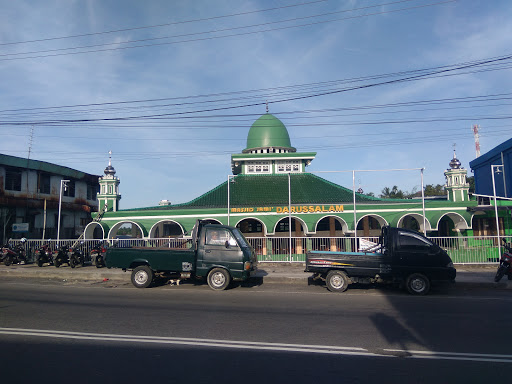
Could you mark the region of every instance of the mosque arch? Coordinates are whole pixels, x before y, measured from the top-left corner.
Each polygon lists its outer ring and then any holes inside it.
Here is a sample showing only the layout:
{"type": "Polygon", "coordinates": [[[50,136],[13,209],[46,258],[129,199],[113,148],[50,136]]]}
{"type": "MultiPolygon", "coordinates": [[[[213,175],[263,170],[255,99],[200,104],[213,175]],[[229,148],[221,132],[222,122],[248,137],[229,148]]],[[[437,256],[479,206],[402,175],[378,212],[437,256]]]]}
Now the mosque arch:
{"type": "Polygon", "coordinates": [[[370,237],[379,236],[381,233],[381,228],[389,224],[382,216],[374,214],[368,214],[370,215],[365,215],[360,218],[357,222],[357,237],[370,237]]]}
{"type": "Polygon", "coordinates": [[[346,221],[339,217],[334,215],[326,215],[319,219],[315,225],[315,236],[319,237],[322,236],[329,237],[338,236],[342,236],[348,232],[348,225],[346,221]]]}
{"type": "Polygon", "coordinates": [[[426,233],[427,231],[431,231],[431,224],[426,217],[425,220],[426,231],[425,231],[424,224],[423,215],[416,213],[407,213],[399,218],[396,224],[397,227],[401,228],[414,230],[418,232],[426,233]]]}
{"type": "Polygon", "coordinates": [[[106,234],[108,231],[108,227],[105,225],[101,223],[93,221],[88,224],[87,225],[84,230],[84,239],[104,239],[106,234]]]}
{"type": "Polygon", "coordinates": [[[151,228],[149,232],[149,238],[166,238],[182,236],[185,232],[182,225],[176,221],[168,219],[162,220],[155,223],[151,228]]]}
{"type": "Polygon", "coordinates": [[[305,235],[308,231],[308,228],[305,222],[299,217],[291,216],[291,225],[292,223],[291,232],[292,239],[291,244],[291,252],[290,249],[290,243],[289,236],[290,232],[289,225],[289,217],[284,217],[277,222],[274,228],[274,234],[275,236],[272,241],[272,254],[283,254],[285,255],[290,253],[295,254],[302,254],[306,248],[305,243],[306,239],[305,235]]]}
{"type": "Polygon", "coordinates": [[[315,226],[315,234],[311,241],[311,250],[328,251],[347,251],[347,240],[344,236],[348,231],[348,225],[344,220],[337,216],[333,215],[327,215],[318,220],[315,226]]]}
{"type": "MultiPolygon", "coordinates": [[[[292,237],[297,236],[304,236],[305,233],[308,233],[308,228],[304,220],[300,218],[295,216],[291,216],[292,232],[292,237]],[[300,225],[299,229],[297,225],[297,221],[300,225]]],[[[289,217],[287,216],[281,219],[275,224],[274,229],[274,233],[276,236],[286,234],[287,237],[289,233],[289,217]]]]}
{"type": "Polygon", "coordinates": [[[140,238],[140,239],[144,238],[148,234],[144,227],[140,224],[134,221],[128,220],[124,220],[126,221],[121,221],[115,224],[110,230],[108,234],[109,239],[121,238],[136,239],[140,238]]]}
{"type": "Polygon", "coordinates": [[[469,225],[464,217],[458,213],[454,212],[447,212],[440,217],[437,223],[437,231],[439,237],[448,237],[453,236],[453,232],[460,232],[458,231],[469,229],[469,225]]]}
{"type": "Polygon", "coordinates": [[[260,219],[253,217],[247,217],[238,221],[235,225],[244,235],[246,237],[264,237],[267,232],[266,225],[260,219]]]}

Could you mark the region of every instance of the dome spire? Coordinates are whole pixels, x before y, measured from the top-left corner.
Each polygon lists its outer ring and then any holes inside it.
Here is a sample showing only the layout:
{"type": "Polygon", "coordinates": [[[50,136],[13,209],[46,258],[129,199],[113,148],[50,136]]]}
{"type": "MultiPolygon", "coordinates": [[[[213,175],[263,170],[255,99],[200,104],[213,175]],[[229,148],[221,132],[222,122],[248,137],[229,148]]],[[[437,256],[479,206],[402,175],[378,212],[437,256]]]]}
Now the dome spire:
{"type": "Polygon", "coordinates": [[[105,169],[104,171],[105,175],[111,175],[111,176],[115,175],[116,172],[112,165],[111,158],[112,152],[110,149],[109,154],[109,161],[108,165],[105,169]]]}
{"type": "Polygon", "coordinates": [[[454,142],[453,147],[454,147],[453,152],[453,158],[450,162],[449,165],[451,169],[460,169],[461,167],[461,162],[457,159],[455,147],[456,147],[456,144],[454,142]]]}

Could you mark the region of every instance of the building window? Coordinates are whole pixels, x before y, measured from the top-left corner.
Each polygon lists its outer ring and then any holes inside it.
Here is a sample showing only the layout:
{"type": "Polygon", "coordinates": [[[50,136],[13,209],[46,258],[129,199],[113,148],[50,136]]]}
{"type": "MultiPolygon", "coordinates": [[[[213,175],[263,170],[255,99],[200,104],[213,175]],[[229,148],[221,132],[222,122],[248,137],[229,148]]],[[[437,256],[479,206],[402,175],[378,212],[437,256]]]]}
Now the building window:
{"type": "Polygon", "coordinates": [[[296,173],[301,172],[301,162],[300,160],[297,160],[293,161],[277,161],[276,164],[276,173],[296,173]]]}
{"type": "Polygon", "coordinates": [[[21,191],[22,178],[22,174],[21,170],[14,168],[6,168],[5,185],[5,190],[17,191],[21,191]]]}
{"type": "Polygon", "coordinates": [[[50,174],[44,173],[40,173],[39,176],[39,193],[46,194],[50,194],[51,192],[51,178],[50,174]]]}
{"type": "Polygon", "coordinates": [[[87,185],[87,200],[91,200],[95,201],[97,199],[97,195],[99,190],[99,185],[87,185]]]}
{"type": "Polygon", "coordinates": [[[65,184],[68,186],[64,188],[63,192],[63,196],[71,197],[75,197],[75,181],[73,180],[71,180],[65,184]]]}
{"type": "Polygon", "coordinates": [[[270,161],[250,161],[246,163],[246,173],[249,174],[270,174],[271,172],[271,168],[270,161]]]}

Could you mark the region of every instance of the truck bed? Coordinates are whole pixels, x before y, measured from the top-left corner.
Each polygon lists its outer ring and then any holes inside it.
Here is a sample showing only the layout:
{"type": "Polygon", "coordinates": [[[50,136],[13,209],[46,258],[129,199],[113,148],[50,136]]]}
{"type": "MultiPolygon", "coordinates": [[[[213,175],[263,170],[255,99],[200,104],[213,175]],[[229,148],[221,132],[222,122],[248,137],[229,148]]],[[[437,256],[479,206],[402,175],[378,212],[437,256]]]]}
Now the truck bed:
{"type": "Polygon", "coordinates": [[[383,275],[391,272],[391,258],[383,253],[373,252],[333,252],[311,251],[306,254],[306,272],[323,273],[331,269],[342,269],[346,271],[348,275],[363,276],[375,276],[377,273],[383,275]]]}
{"type": "Polygon", "coordinates": [[[171,271],[178,272],[194,270],[196,262],[195,251],[191,249],[178,249],[166,248],[144,247],[135,247],[131,248],[108,248],[106,258],[106,267],[113,268],[132,269],[134,266],[143,262],[151,266],[154,271],[171,271]]]}

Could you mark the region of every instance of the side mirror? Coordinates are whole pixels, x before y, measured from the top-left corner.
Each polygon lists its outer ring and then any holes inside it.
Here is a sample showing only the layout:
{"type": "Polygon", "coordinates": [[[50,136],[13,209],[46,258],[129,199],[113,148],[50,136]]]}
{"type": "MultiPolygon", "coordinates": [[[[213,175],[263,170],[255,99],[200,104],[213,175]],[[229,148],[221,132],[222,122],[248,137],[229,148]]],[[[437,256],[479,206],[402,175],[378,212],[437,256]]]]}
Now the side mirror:
{"type": "Polygon", "coordinates": [[[229,241],[226,240],[225,244],[225,248],[229,248],[230,244],[229,246],[229,241]]]}

